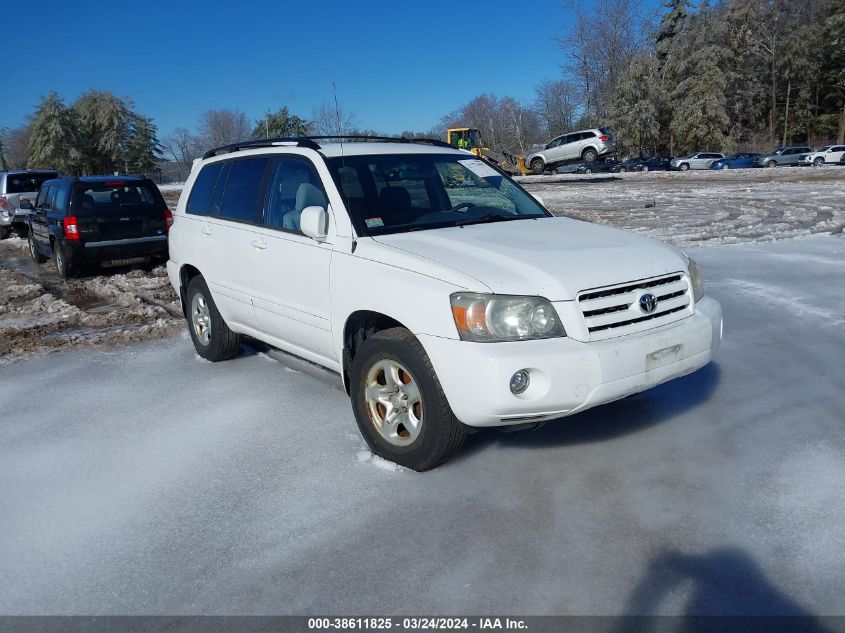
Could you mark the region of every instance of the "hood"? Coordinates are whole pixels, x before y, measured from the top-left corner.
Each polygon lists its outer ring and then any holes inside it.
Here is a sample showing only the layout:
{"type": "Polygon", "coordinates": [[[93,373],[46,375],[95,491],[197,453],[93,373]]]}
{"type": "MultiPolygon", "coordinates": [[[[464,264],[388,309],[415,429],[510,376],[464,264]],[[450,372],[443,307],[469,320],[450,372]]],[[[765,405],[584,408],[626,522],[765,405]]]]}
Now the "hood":
{"type": "Polygon", "coordinates": [[[686,259],[681,252],[655,240],[624,231],[566,218],[523,220],[378,236],[373,240],[396,249],[397,255],[410,253],[475,279],[495,293],[543,296],[553,301],[572,300],[582,290],[651,277],[687,269],[686,259]]]}

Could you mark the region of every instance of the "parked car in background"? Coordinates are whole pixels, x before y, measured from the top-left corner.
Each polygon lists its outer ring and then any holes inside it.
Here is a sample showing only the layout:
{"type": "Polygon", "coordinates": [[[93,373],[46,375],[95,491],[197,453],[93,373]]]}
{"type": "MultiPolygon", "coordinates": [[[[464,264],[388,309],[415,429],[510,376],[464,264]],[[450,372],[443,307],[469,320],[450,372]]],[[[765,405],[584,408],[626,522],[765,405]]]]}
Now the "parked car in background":
{"type": "Polygon", "coordinates": [[[576,171],[579,174],[605,173],[616,172],[618,167],[622,164],[617,160],[606,160],[598,160],[591,163],[584,163],[579,165],[576,171]]]}
{"type": "Polygon", "coordinates": [[[572,174],[577,173],[580,168],[586,164],[586,163],[578,161],[580,162],[571,163],[557,166],[554,170],[554,173],[559,174],[572,174]]]}
{"type": "Polygon", "coordinates": [[[149,178],[124,176],[98,176],[48,180],[41,186],[34,205],[27,200],[23,203],[32,210],[28,217],[30,254],[36,263],[42,263],[53,256],[59,276],[69,278],[87,264],[126,265],[145,262],[166,261],[168,257],[167,236],[173,217],[156,185],[149,178]]]}
{"type": "Polygon", "coordinates": [[[691,169],[708,169],[714,160],[724,159],[724,155],[720,153],[708,152],[698,152],[685,157],[673,158],[670,162],[670,169],[674,170],[685,171],[691,169]]]}
{"type": "Polygon", "coordinates": [[[768,154],[763,155],[756,158],[753,163],[753,167],[767,167],[772,168],[778,166],[793,165],[800,165],[800,155],[812,153],[812,148],[805,146],[785,146],[777,149],[768,154]]]}
{"type": "Polygon", "coordinates": [[[731,169],[750,168],[754,166],[754,160],[762,155],[758,153],[736,153],[721,159],[716,160],[710,165],[710,169],[714,169],[718,170],[725,169],[731,169]]]}
{"type": "Polygon", "coordinates": [[[22,200],[34,201],[40,186],[44,181],[59,177],[57,170],[37,169],[35,170],[13,170],[0,172],[0,239],[7,239],[12,228],[21,235],[25,234],[28,211],[20,206],[22,200]]]}
{"type": "Polygon", "coordinates": [[[613,135],[605,127],[586,130],[576,131],[557,137],[548,143],[543,149],[529,154],[525,159],[525,164],[536,174],[540,174],[565,162],[581,160],[586,163],[593,162],[598,158],[616,151],[613,135]]]}
{"type": "MultiPolygon", "coordinates": [[[[718,302],[705,294],[696,263],[676,249],[639,235],[551,214],[504,172],[440,141],[317,143],[315,138],[252,141],[211,150],[195,162],[178,204],[170,237],[169,278],[181,301],[196,353],[210,361],[224,361],[238,355],[241,335],[251,336],[337,372],[343,380],[359,430],[375,454],[415,470],[431,469],[457,453],[471,428],[539,424],[622,398],[687,374],[709,363],[722,340],[722,312],[718,302]]],[[[319,446],[322,430],[314,426],[313,446],[319,446]]]]}
{"type": "Polygon", "coordinates": [[[632,172],[641,171],[645,172],[652,171],[664,171],[670,169],[671,158],[667,157],[654,157],[646,158],[641,157],[637,158],[632,158],[625,161],[619,165],[616,171],[621,172],[632,172]]]}
{"type": "Polygon", "coordinates": [[[845,145],[831,145],[822,147],[812,153],[802,154],[799,157],[799,164],[806,165],[819,166],[826,163],[832,164],[841,162],[845,154],[845,145]]]}

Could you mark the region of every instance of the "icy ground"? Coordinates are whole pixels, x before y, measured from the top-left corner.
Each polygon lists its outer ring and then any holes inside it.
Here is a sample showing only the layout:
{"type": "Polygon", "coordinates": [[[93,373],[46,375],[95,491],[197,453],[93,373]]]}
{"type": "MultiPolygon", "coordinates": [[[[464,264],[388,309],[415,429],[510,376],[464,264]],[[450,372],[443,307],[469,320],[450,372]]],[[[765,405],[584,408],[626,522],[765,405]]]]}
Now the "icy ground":
{"type": "Polygon", "coordinates": [[[409,614],[454,613],[565,614],[673,613],[845,614],[845,495],[841,492],[845,474],[845,338],[845,237],[815,236],[808,239],[694,249],[710,291],[724,306],[727,335],[715,365],[644,394],[546,425],[538,431],[503,434],[488,430],[470,437],[463,452],[449,464],[425,474],[385,468],[364,453],[346,396],[335,377],[275,353],[245,352],[232,361],[214,364],[197,360],[189,339],[180,337],[105,350],[75,350],[0,368],[0,614],[238,614],[283,613],[409,614]]]}
{"type": "Polygon", "coordinates": [[[555,213],[630,230],[657,238],[678,247],[764,241],[821,233],[842,233],[845,222],[845,166],[832,165],[819,168],[790,167],[736,170],[545,176],[531,176],[518,179],[528,190],[542,198],[546,206],[555,213]]]}

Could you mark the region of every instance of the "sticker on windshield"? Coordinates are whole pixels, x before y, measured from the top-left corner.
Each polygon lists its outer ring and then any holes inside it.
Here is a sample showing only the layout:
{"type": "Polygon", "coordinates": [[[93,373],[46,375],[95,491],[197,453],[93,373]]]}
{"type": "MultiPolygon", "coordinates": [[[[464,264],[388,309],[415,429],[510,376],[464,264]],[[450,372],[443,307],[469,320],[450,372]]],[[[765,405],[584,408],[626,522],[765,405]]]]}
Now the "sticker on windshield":
{"type": "Polygon", "coordinates": [[[493,176],[500,176],[500,174],[481,159],[467,159],[457,161],[476,175],[482,178],[485,178],[493,176]]]}
{"type": "Polygon", "coordinates": [[[368,228],[381,227],[385,225],[381,217],[374,217],[372,218],[366,218],[365,223],[368,228]]]}

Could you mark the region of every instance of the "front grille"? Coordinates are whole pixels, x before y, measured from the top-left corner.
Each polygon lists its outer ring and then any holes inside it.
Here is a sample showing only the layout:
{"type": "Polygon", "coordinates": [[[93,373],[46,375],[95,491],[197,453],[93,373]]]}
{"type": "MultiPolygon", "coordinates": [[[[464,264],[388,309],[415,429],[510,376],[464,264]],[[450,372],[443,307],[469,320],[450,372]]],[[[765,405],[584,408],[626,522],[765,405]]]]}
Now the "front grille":
{"type": "Polygon", "coordinates": [[[600,340],[629,334],[676,321],[684,318],[692,313],[693,305],[688,277],[682,273],[675,273],[670,275],[584,291],[578,295],[578,304],[584,319],[591,340],[600,340]],[[649,292],[657,298],[657,305],[653,312],[649,313],[640,308],[640,297],[649,292]]]}

